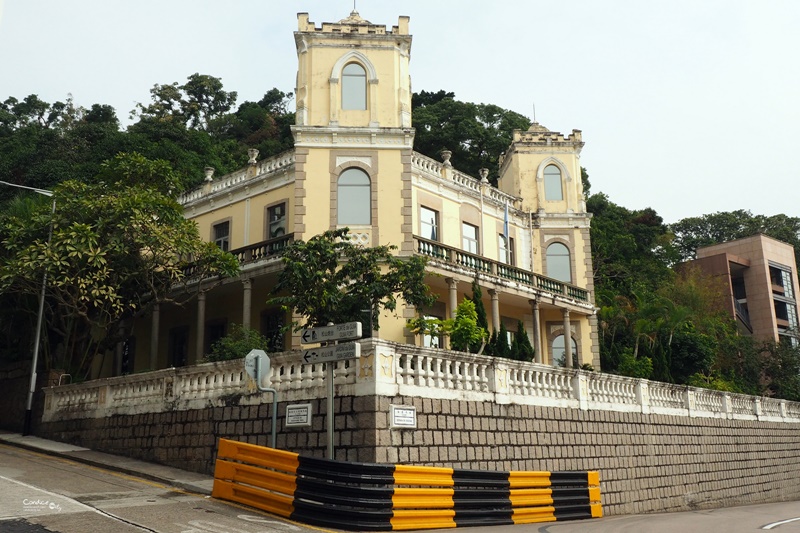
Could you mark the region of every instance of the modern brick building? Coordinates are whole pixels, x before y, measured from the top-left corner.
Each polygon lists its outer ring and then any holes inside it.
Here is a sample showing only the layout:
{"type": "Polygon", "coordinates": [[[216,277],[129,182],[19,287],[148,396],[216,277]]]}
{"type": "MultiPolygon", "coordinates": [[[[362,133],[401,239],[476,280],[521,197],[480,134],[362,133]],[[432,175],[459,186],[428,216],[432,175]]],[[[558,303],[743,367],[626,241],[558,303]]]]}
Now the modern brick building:
{"type": "Polygon", "coordinates": [[[796,292],[798,285],[794,248],[790,245],[767,236],[760,234],[697,249],[697,260],[690,262],[706,272],[722,279],[729,298],[728,310],[735,318],[740,331],[762,339],[782,340],[798,345],[798,317],[796,292]]]}

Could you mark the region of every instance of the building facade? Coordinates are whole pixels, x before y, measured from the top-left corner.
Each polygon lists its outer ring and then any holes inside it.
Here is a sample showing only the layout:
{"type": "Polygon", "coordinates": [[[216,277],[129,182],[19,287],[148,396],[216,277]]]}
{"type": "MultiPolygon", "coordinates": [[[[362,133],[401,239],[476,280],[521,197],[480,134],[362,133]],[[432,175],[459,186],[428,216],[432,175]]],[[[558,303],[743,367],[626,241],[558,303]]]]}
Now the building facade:
{"type": "Polygon", "coordinates": [[[439,300],[430,310],[398,306],[397,314],[384,313],[374,337],[421,346],[437,340],[413,334],[406,326],[406,319],[421,315],[450,318],[475,279],[482,288],[491,329],[515,331],[521,319],[536,351],[537,363],[599,366],[589,233],[590,215],[586,212],[579,159],[583,141],[579,129],[566,136],[535,123],[528,131],[517,131],[502,160],[498,187],[491,186],[484,176],[474,177],[458,171],[446,151],[438,161],[413,151],[414,131],[411,119],[410,49],[409,17],[400,17],[397,25],[389,28],[366,21],[355,11],[346,19],[317,26],[306,13],[298,13],[296,104],[295,146],[292,151],[261,161],[253,150],[247,168],[215,179],[210,168],[204,185],[179,197],[187,216],[198,224],[201,234],[238,257],[243,268],[238,279],[196,282],[196,296],[183,306],[162,304],[135,324],[134,348],[121,358],[125,371],[183,365],[200,360],[214,340],[227,333],[233,323],[255,328],[271,339],[275,351],[300,348],[298,336],[280,330],[292,317],[266,304],[281,268],[280,249],[293,240],[306,240],[329,229],[348,227],[354,242],[364,246],[395,245],[400,256],[423,255],[429,258],[427,282],[439,300]]]}
{"type": "Polygon", "coordinates": [[[728,311],[735,319],[740,332],[766,340],[790,342],[794,346],[798,345],[798,316],[796,291],[798,287],[798,280],[794,249],[791,245],[764,235],[761,234],[701,248],[696,251],[697,259],[691,262],[705,272],[721,279],[728,300],[728,311]]]}

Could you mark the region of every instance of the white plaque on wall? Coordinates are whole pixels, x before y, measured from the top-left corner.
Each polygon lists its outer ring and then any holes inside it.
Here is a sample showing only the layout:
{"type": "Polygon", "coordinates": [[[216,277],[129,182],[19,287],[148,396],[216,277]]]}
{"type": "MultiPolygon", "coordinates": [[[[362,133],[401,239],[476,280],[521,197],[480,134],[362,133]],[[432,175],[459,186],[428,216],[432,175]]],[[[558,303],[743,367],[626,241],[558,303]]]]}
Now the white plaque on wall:
{"type": "Polygon", "coordinates": [[[391,428],[401,429],[406,428],[416,428],[417,424],[416,407],[410,406],[392,404],[390,407],[391,409],[391,428]]]}
{"type": "Polygon", "coordinates": [[[299,404],[287,405],[286,409],[285,424],[286,427],[311,427],[311,403],[306,403],[304,404],[299,404]]]}

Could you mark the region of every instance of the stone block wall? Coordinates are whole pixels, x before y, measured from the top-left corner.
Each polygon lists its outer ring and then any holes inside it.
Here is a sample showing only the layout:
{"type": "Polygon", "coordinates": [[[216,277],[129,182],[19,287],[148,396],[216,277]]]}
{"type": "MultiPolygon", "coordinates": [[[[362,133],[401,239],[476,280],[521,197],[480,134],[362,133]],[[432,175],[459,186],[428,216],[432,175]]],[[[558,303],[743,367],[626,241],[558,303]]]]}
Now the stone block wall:
{"type": "MultiPolygon", "coordinates": [[[[603,510],[607,515],[685,510],[794,499],[800,499],[800,424],[645,414],[459,400],[400,397],[350,396],[335,399],[335,458],[343,461],[399,463],[499,470],[600,470],[603,510]],[[417,429],[389,429],[390,404],[413,406],[417,409],[417,429]]],[[[41,436],[200,472],[212,473],[217,439],[223,437],[269,446],[271,404],[239,405],[234,398],[229,406],[171,412],[45,422],[38,429],[41,436]]],[[[312,400],[312,427],[284,428],[285,402],[279,405],[277,448],[318,457],[326,456],[326,399],[312,400]]]]}
{"type": "Polygon", "coordinates": [[[464,468],[514,470],[600,470],[603,509],[608,515],[687,510],[772,501],[800,499],[800,485],[796,481],[800,473],[800,425],[796,424],[598,411],[429,399],[380,398],[380,411],[388,411],[390,403],[414,405],[418,413],[418,429],[389,432],[390,445],[377,447],[378,462],[447,465],[464,468]]]}

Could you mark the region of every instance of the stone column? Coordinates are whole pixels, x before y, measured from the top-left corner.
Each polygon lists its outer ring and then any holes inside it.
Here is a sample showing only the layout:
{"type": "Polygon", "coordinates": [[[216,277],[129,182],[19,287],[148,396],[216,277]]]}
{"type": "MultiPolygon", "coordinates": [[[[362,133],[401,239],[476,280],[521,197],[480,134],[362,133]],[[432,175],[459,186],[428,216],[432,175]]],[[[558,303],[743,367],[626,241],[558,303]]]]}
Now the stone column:
{"type": "Polygon", "coordinates": [[[252,279],[242,279],[243,291],[243,303],[242,328],[250,328],[251,320],[252,291],[252,279]]]}
{"type": "Polygon", "coordinates": [[[491,309],[493,328],[499,332],[500,328],[499,295],[495,289],[489,289],[488,292],[491,297],[491,309]]]}
{"type": "Polygon", "coordinates": [[[446,281],[448,285],[449,289],[449,305],[450,317],[454,319],[456,317],[457,299],[457,293],[458,281],[453,278],[447,278],[446,281]]]}
{"type": "Polygon", "coordinates": [[[569,310],[564,308],[562,311],[563,317],[564,339],[565,368],[574,368],[573,362],[572,343],[569,310]]]}
{"type": "Polygon", "coordinates": [[[150,342],[150,349],[149,366],[150,370],[157,370],[157,360],[159,340],[160,304],[154,304],[152,311],[151,333],[150,342]]]}
{"type": "Polygon", "coordinates": [[[539,305],[537,300],[528,300],[531,306],[533,318],[533,347],[535,351],[535,357],[534,362],[539,363],[543,363],[544,361],[542,350],[540,324],[539,305]]]}
{"type": "Polygon", "coordinates": [[[195,362],[201,361],[204,355],[205,314],[206,302],[206,293],[202,292],[198,293],[197,308],[196,339],[196,346],[194,363],[195,362]]]}

